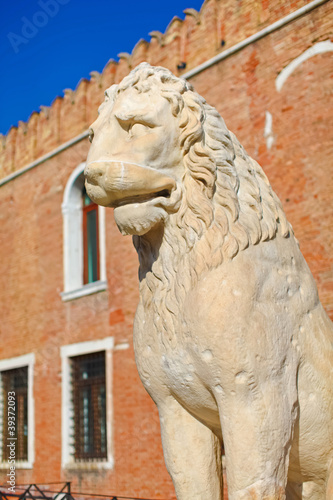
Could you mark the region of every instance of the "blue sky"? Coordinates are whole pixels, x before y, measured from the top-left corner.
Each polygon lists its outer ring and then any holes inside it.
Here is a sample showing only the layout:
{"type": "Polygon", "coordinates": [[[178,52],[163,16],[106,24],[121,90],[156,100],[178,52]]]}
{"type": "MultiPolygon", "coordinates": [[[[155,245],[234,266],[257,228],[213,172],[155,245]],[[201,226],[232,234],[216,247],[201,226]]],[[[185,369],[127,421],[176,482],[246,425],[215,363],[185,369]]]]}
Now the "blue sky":
{"type": "Polygon", "coordinates": [[[113,0],[16,0],[11,2],[3,0],[0,22],[0,59],[1,63],[0,96],[0,133],[5,134],[12,125],[16,125],[19,120],[26,121],[34,110],[38,111],[40,105],[50,105],[56,96],[63,95],[63,88],[74,88],[82,77],[89,78],[90,71],[96,70],[100,72],[111,57],[117,60],[117,54],[121,52],[130,52],[140,38],[150,40],[148,33],[154,30],[164,32],[171,19],[176,15],[184,19],[183,10],[191,6],[199,11],[203,0],[140,0],[117,1],[113,0]]]}

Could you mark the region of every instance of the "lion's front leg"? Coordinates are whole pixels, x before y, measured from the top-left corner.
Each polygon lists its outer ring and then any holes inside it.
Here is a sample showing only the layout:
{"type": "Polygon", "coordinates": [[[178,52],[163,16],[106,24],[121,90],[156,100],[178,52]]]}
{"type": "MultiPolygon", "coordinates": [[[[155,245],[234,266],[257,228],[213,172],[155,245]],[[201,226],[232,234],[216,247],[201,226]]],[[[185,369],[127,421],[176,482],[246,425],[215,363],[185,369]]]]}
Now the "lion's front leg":
{"type": "Polygon", "coordinates": [[[241,372],[236,375],[234,384],[224,391],[220,385],[219,403],[221,422],[226,458],[226,469],[229,500],[285,500],[289,458],[295,411],[294,391],[288,394],[288,386],[285,380],[266,380],[265,383],[257,384],[254,377],[250,376],[245,372],[241,372]]]}
{"type": "Polygon", "coordinates": [[[162,405],[158,405],[159,409],[164,456],[167,468],[175,487],[177,500],[222,500],[222,492],[223,488],[222,480],[221,445],[216,436],[206,427],[188,413],[171,395],[162,405]]]}

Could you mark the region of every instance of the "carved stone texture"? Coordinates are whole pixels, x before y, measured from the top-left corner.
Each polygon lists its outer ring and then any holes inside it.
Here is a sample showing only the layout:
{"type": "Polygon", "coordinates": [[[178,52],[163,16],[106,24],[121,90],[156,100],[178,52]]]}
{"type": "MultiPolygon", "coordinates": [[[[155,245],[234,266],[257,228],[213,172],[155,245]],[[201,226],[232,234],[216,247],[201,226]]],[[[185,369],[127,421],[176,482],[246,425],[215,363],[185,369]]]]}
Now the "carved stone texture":
{"type": "Polygon", "coordinates": [[[333,380],[332,325],[319,300],[316,286],[279,201],[260,166],[251,159],[216,111],[185,80],[177,78],[167,70],[142,63],[121,82],[108,90],[98,118],[91,127],[92,143],[85,172],[87,192],[95,202],[113,209],[116,222],[122,234],[131,234],[140,260],[140,301],[135,318],[134,341],[137,366],[142,382],[158,407],[166,465],[174,483],[178,500],[220,500],[222,495],[221,441],[225,447],[229,500],[261,499],[270,500],[294,499],[333,500],[333,380]]]}

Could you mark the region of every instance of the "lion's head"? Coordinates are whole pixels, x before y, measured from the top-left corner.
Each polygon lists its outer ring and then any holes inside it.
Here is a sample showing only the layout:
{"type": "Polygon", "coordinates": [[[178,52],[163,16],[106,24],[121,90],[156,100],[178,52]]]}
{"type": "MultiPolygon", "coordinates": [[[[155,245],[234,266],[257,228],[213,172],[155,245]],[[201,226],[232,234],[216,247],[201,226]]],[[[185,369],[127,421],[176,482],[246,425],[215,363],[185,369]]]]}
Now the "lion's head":
{"type": "Polygon", "coordinates": [[[106,98],[99,111],[99,117],[91,127],[91,146],[85,171],[87,192],[92,199],[101,205],[114,207],[115,220],[123,234],[133,234],[140,261],[141,294],[150,302],[153,295],[156,317],[162,316],[165,331],[169,334],[176,328],[179,305],[190,287],[204,270],[217,267],[226,259],[233,259],[239,251],[275,237],[278,231],[283,236],[289,236],[291,228],[286,219],[280,203],[259,164],[249,157],[236,138],[227,128],[219,113],[200,96],[186,80],[178,78],[166,69],[143,63],[136,68],[118,85],[114,85],[104,93],[106,98]],[[167,257],[163,262],[159,248],[152,248],[161,241],[148,237],[153,230],[161,226],[167,257]],[[189,271],[178,278],[179,266],[189,271]],[[159,294],[154,294],[157,287],[161,290],[159,294]]]}
{"type": "Polygon", "coordinates": [[[87,166],[85,171],[87,192],[97,203],[115,208],[115,217],[120,230],[125,234],[144,234],[169,214],[175,211],[179,207],[181,181],[184,169],[179,136],[180,116],[178,110],[169,105],[169,94],[176,95],[174,83],[163,85],[163,75],[156,74],[149,65],[141,65],[118,85],[111,87],[105,94],[106,98],[100,110],[98,119],[91,125],[92,144],[87,161],[87,166]]]}
{"type": "Polygon", "coordinates": [[[118,85],[114,85],[105,92],[105,102],[101,105],[98,118],[91,127],[91,146],[85,171],[87,192],[97,203],[115,208],[115,219],[123,234],[145,234],[157,224],[166,221],[173,213],[188,247],[193,248],[197,243],[210,245],[212,259],[221,260],[221,253],[230,258],[249,245],[273,238],[280,227],[283,235],[288,235],[289,227],[280,204],[260,166],[248,156],[233,134],[229,132],[219,113],[197,94],[186,80],[178,78],[165,68],[151,66],[147,63],[142,63],[136,68],[118,85]]]}

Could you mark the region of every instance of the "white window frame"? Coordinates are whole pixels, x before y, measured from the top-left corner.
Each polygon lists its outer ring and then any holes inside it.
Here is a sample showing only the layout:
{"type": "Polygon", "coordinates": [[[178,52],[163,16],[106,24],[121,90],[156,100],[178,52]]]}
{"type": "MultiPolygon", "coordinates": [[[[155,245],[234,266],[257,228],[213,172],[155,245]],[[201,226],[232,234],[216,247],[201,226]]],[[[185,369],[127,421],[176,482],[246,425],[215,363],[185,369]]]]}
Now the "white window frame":
{"type": "Polygon", "coordinates": [[[114,341],[113,337],[108,337],[103,339],[84,342],[67,345],[60,348],[60,352],[62,360],[62,468],[71,469],[96,470],[101,469],[112,469],[114,465],[113,452],[113,434],[112,423],[113,419],[112,398],[112,354],[114,346],[114,341]],[[73,357],[100,351],[105,351],[105,363],[106,371],[105,375],[106,385],[106,424],[107,446],[107,459],[102,461],[97,459],[77,462],[74,459],[74,439],[72,435],[73,427],[74,411],[71,399],[70,359],[73,357]]]}
{"type": "MultiPolygon", "coordinates": [[[[16,460],[15,467],[18,469],[32,469],[35,458],[35,441],[34,400],[33,384],[34,376],[35,353],[30,353],[21,356],[0,360],[0,385],[1,383],[1,372],[24,367],[28,367],[28,391],[27,389],[28,404],[28,461],[22,461],[16,460]]],[[[2,453],[2,446],[0,452],[0,469],[9,469],[10,465],[7,461],[3,460],[2,453]]],[[[0,429],[1,435],[3,435],[2,431],[3,421],[1,412],[0,417],[0,429]]],[[[3,402],[1,402],[1,407],[3,407],[3,402]]],[[[1,391],[1,398],[2,396],[2,389],[1,391]]]]}
{"type": "Polygon", "coordinates": [[[83,238],[82,223],[83,219],[82,204],[82,191],[84,183],[84,178],[83,173],[85,166],[85,161],[77,166],[71,175],[65,188],[62,206],[63,222],[63,258],[64,280],[64,290],[61,295],[63,301],[72,300],[79,297],[88,295],[107,289],[106,268],[105,227],[105,207],[98,206],[99,255],[100,269],[100,280],[91,283],[83,284],[83,238]]]}

